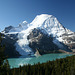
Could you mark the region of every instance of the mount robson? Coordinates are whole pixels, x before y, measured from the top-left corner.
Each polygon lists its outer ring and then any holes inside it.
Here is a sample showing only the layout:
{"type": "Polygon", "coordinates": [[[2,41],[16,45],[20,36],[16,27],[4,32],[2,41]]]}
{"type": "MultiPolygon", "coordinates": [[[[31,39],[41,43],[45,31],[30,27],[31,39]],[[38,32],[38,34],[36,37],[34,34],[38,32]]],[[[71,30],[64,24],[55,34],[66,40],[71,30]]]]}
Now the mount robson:
{"type": "Polygon", "coordinates": [[[8,55],[10,57],[28,56],[35,56],[51,53],[74,53],[75,51],[75,32],[73,32],[70,30],[64,27],[57,19],[57,18],[51,15],[45,14],[40,14],[42,15],[37,15],[34,20],[30,23],[27,23],[27,21],[24,21],[18,25],[18,27],[9,26],[7,27],[2,31],[0,33],[3,39],[2,44],[5,45],[5,55],[8,55]]]}

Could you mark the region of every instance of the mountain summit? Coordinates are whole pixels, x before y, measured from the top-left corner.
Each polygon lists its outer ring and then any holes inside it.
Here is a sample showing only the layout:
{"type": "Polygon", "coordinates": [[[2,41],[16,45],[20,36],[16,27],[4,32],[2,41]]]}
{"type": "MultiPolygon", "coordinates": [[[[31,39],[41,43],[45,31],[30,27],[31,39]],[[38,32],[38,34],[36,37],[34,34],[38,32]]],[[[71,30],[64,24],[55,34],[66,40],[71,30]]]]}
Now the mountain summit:
{"type": "MultiPolygon", "coordinates": [[[[57,45],[59,49],[63,49],[64,50],[68,49],[68,46],[70,50],[71,49],[70,46],[74,48],[75,38],[74,40],[75,34],[75,33],[66,28],[61,24],[60,23],[57,19],[57,18],[51,15],[45,14],[40,14],[42,15],[37,15],[34,20],[30,23],[27,23],[27,21],[23,21],[23,22],[19,24],[19,26],[15,28],[16,27],[6,27],[4,31],[2,33],[6,35],[10,35],[15,34],[13,35],[17,34],[17,40],[15,44],[16,48],[17,51],[22,55],[34,54],[33,50],[33,46],[36,44],[32,45],[30,45],[34,43],[33,42],[37,44],[41,42],[42,44],[41,40],[43,41],[47,41],[46,43],[48,43],[48,45],[50,44],[51,47],[51,45],[52,44],[56,47],[57,45]],[[48,42],[48,40],[44,39],[45,40],[39,39],[39,37],[41,38],[45,37],[46,38],[50,37],[50,36],[54,39],[50,42],[54,42],[52,43],[51,44],[49,43],[48,42]],[[43,35],[47,35],[47,37],[45,36],[43,35]],[[30,37],[28,40],[28,36],[30,37]],[[31,38],[33,37],[34,39],[31,38]]],[[[40,44],[39,45],[35,45],[37,46],[41,45],[42,47],[46,45],[40,44]]],[[[44,48],[37,47],[37,48],[44,49],[44,48]]],[[[10,37],[11,38],[15,39],[12,37],[14,36],[10,37]]]]}
{"type": "Polygon", "coordinates": [[[45,30],[49,35],[52,34],[54,35],[52,36],[59,36],[65,33],[66,32],[70,33],[68,34],[73,33],[71,31],[67,29],[59,23],[59,22],[56,17],[55,17],[51,15],[46,14],[42,14],[35,17],[35,18],[30,24],[36,28],[37,27],[39,27],[45,30]]]}

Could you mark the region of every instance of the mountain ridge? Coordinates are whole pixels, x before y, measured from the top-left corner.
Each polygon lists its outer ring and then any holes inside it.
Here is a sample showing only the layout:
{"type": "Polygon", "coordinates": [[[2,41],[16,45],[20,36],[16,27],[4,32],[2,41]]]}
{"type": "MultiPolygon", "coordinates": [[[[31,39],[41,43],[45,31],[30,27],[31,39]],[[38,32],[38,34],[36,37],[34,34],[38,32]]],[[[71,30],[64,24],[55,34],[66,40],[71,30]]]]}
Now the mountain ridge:
{"type": "Polygon", "coordinates": [[[42,15],[37,15],[34,20],[30,23],[27,23],[27,21],[23,21],[23,22],[19,24],[19,26],[15,28],[16,27],[14,27],[10,29],[9,28],[10,27],[4,28],[6,29],[1,33],[4,33],[6,35],[14,34],[18,34],[17,38],[19,39],[16,41],[15,47],[16,45],[16,50],[22,55],[28,54],[27,55],[31,53],[32,54],[33,54],[32,50],[29,46],[29,40],[27,38],[30,33],[35,29],[33,28],[40,29],[44,34],[48,34],[50,37],[50,34],[53,38],[53,43],[55,43],[59,48],[60,49],[64,49],[64,45],[63,44],[67,45],[68,47],[67,43],[68,45],[68,39],[71,43],[69,43],[70,45],[73,41],[75,43],[73,36],[74,38],[75,37],[75,33],[66,28],[62,25],[60,23],[57,19],[57,18],[51,15],[45,14],[40,14],[42,15]],[[5,30],[7,30],[8,28],[8,30],[7,34],[5,30]],[[73,37],[72,38],[68,38],[71,37],[72,35],[73,37]],[[66,36],[67,35],[69,36],[66,36]]]}

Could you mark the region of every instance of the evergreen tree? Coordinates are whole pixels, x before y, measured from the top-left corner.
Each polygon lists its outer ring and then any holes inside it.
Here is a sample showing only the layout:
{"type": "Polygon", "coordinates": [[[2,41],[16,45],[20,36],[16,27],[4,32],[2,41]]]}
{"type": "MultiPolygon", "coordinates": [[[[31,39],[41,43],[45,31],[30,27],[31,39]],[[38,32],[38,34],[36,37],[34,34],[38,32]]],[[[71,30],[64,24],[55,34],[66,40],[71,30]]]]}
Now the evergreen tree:
{"type": "Polygon", "coordinates": [[[0,75],[9,75],[9,72],[10,68],[9,64],[7,60],[5,61],[3,61],[7,58],[4,56],[4,48],[5,48],[3,44],[2,46],[2,42],[3,38],[2,40],[3,35],[2,37],[0,33],[0,75]]]}

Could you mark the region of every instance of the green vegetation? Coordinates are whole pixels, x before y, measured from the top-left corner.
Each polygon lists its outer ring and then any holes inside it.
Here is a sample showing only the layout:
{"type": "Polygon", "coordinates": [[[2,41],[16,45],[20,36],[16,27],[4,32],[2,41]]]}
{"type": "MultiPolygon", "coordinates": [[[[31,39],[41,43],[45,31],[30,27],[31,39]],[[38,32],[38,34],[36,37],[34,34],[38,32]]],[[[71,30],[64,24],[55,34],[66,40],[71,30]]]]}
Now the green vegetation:
{"type": "Polygon", "coordinates": [[[10,70],[9,64],[7,60],[6,59],[5,55],[4,54],[4,50],[5,46],[3,45],[2,44],[2,38],[0,34],[0,75],[8,75],[10,70]],[[4,60],[5,60],[5,61],[4,62],[4,60]]]}
{"type": "Polygon", "coordinates": [[[40,64],[40,63],[32,65],[24,65],[22,68],[21,66],[18,68],[11,69],[11,75],[13,75],[14,72],[14,75],[75,75],[75,56],[70,56],[70,57],[59,59],[58,59],[55,61],[49,61],[46,63],[44,63],[40,64]]]}

